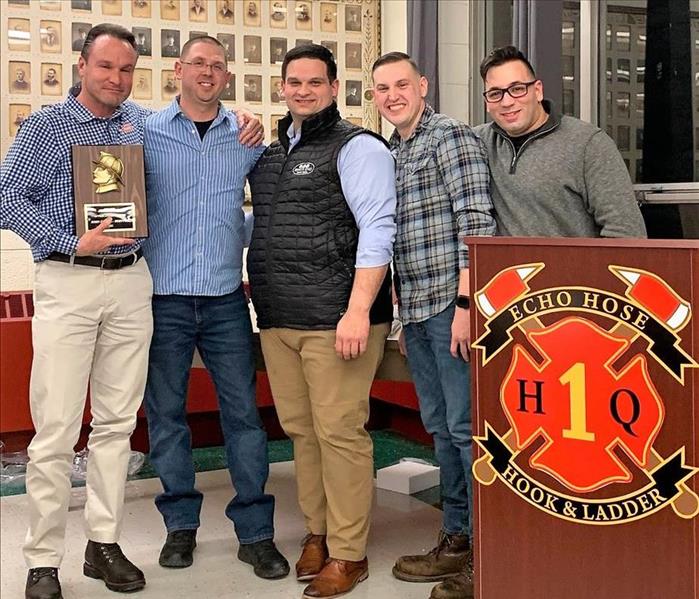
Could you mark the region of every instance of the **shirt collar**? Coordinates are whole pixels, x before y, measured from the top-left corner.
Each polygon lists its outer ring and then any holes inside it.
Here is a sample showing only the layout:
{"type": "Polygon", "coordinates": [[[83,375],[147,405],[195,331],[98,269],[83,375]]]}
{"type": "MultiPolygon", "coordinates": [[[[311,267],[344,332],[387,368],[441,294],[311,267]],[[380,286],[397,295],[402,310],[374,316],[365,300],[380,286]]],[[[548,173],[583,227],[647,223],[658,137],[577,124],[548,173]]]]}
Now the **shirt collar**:
{"type": "Polygon", "coordinates": [[[115,110],[113,114],[108,117],[97,117],[85,106],[76,98],[81,88],[77,87],[71,88],[64,103],[65,108],[72,117],[79,123],[86,123],[92,120],[108,120],[121,119],[123,114],[122,105],[118,106],[115,110]]]}
{"type": "MultiPolygon", "coordinates": [[[[231,126],[234,131],[238,129],[237,121],[237,117],[235,113],[228,110],[219,102],[217,115],[212,124],[212,127],[227,118],[231,126]]],[[[166,112],[167,118],[171,121],[181,114],[185,118],[190,119],[182,110],[179,101],[180,97],[179,95],[172,100],[171,104],[167,107],[166,112]]]]}
{"type": "Polygon", "coordinates": [[[393,146],[399,145],[403,141],[407,142],[416,136],[420,131],[424,129],[435,113],[435,110],[426,102],[424,109],[415,128],[411,134],[406,140],[402,140],[396,128],[393,133],[390,140],[390,145],[393,146]]]}

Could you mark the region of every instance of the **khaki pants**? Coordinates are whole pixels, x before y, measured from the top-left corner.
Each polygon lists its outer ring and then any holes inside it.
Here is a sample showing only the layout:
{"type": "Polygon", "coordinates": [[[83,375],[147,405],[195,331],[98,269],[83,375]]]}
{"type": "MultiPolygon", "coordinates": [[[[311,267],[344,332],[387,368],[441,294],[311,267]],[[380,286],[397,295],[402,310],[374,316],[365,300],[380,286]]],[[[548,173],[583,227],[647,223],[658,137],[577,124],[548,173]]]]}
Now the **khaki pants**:
{"type": "Polygon", "coordinates": [[[85,515],[86,537],[97,542],[117,542],[120,532],[131,435],[145,386],[149,345],[152,331],[152,281],[145,260],[141,259],[135,264],[115,271],[50,261],[36,264],[34,297],[35,313],[32,323],[33,357],[30,390],[31,413],[36,433],[30,445],[26,480],[29,515],[29,527],[23,552],[28,567],[58,567],[63,557],[65,531],[71,487],[70,474],[75,445],[78,441],[89,380],[91,395],[92,430],[88,442],[89,453],[85,515]]]}
{"type": "Polygon", "coordinates": [[[326,534],[330,557],[358,562],[365,557],[373,492],[373,448],[371,439],[364,427],[369,417],[369,393],[374,376],[382,358],[389,325],[372,325],[366,351],[360,358],[346,361],[335,355],[335,330],[313,331],[278,328],[263,330],[260,334],[267,372],[281,425],[293,442],[299,502],[308,531],[314,534],[326,534]]]}

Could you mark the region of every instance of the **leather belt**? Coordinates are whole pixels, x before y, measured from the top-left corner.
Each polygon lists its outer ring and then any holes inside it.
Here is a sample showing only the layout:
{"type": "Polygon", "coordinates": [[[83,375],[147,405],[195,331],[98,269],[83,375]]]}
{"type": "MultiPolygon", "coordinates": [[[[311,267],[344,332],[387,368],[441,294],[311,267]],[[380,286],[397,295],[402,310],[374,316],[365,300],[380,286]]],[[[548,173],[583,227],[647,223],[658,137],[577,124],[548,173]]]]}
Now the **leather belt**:
{"type": "Polygon", "coordinates": [[[138,249],[136,252],[123,256],[106,256],[102,257],[92,256],[72,256],[56,252],[49,255],[46,260],[56,261],[94,267],[106,270],[115,270],[135,264],[143,255],[142,250],[138,249]]]}

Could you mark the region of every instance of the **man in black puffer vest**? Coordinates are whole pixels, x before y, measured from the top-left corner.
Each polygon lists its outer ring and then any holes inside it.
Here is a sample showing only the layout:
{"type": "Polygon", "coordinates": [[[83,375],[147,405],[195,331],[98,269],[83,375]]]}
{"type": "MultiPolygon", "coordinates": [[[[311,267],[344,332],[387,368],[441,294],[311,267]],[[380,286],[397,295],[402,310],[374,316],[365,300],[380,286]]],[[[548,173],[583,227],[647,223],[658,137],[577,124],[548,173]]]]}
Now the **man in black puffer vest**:
{"type": "Polygon", "coordinates": [[[318,44],[296,47],[286,55],[282,65],[283,92],[290,112],[279,124],[279,139],[266,150],[250,176],[255,224],[247,261],[248,271],[266,367],[280,422],[293,441],[299,500],[308,533],[295,571],[299,580],[312,580],[303,593],[306,598],[329,597],[348,592],[368,576],[366,548],[373,491],[372,441],[364,427],[368,419],[370,386],[382,356],[392,317],[389,272],[395,229],[394,162],[382,138],[342,119],[334,102],[338,92],[337,67],[330,51],[318,44]]]}

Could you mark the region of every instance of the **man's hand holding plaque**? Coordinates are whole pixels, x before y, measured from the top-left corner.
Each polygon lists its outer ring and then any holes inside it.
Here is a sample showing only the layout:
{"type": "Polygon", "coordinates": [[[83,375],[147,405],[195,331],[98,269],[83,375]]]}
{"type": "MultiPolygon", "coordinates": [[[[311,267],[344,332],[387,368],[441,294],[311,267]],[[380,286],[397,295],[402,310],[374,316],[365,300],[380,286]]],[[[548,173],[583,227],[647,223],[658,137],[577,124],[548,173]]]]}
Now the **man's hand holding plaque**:
{"type": "Polygon", "coordinates": [[[80,253],[104,244],[103,250],[111,245],[124,245],[115,242],[114,238],[148,237],[143,150],[142,145],[121,145],[119,146],[72,146],[73,174],[73,185],[75,201],[75,215],[76,233],[81,239],[80,253]],[[83,242],[81,237],[88,232],[99,229],[99,233],[83,242]],[[108,244],[102,238],[110,238],[112,243],[108,244]],[[110,224],[103,226],[107,218],[110,224]]]}

